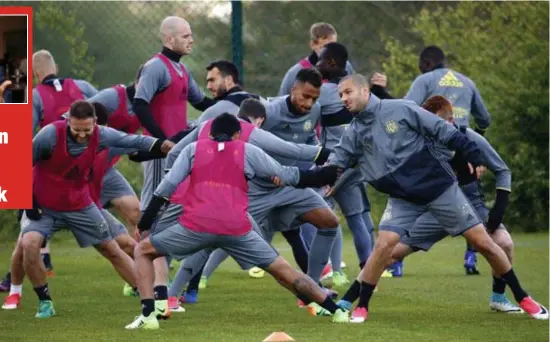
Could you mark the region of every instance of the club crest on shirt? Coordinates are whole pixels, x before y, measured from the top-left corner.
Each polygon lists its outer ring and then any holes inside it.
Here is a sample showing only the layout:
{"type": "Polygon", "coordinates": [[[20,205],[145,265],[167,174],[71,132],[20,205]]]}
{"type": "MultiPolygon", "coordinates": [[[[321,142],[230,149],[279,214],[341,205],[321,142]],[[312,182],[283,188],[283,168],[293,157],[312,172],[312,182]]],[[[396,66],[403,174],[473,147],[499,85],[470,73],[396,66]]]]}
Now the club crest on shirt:
{"type": "Polygon", "coordinates": [[[389,120],[385,125],[385,129],[387,133],[393,134],[397,132],[398,131],[398,127],[397,123],[393,120],[389,120]]]}
{"type": "Polygon", "coordinates": [[[307,120],[307,122],[306,120],[303,126],[303,130],[307,132],[311,131],[313,127],[311,120],[307,120]]]}

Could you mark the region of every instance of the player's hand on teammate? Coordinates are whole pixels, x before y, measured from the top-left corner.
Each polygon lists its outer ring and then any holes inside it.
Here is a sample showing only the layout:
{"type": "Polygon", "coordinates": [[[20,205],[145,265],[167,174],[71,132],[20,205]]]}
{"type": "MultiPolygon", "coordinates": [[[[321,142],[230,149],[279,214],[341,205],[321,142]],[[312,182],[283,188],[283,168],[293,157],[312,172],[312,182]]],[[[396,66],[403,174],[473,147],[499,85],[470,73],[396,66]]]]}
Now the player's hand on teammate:
{"type": "Polygon", "coordinates": [[[484,166],[480,166],[476,169],[479,170],[477,174],[478,178],[478,179],[482,177],[487,171],[487,167],[484,166]]]}
{"type": "MultiPolygon", "coordinates": [[[[325,188],[324,198],[328,198],[334,195],[335,190],[335,186],[334,184],[332,185],[327,185],[325,188]]],[[[336,182],[342,175],[344,170],[341,168],[337,168],[336,172],[337,174],[336,182]]],[[[330,165],[327,162],[326,166],[330,165]]]]}
{"type": "Polygon", "coordinates": [[[136,229],[134,233],[134,237],[138,242],[145,239],[149,236],[150,232],[149,230],[143,231],[138,230],[140,229],[136,229]]]}
{"type": "Polygon", "coordinates": [[[471,163],[468,163],[468,167],[470,172],[470,174],[475,174],[478,180],[479,179],[483,176],[482,175],[487,171],[487,168],[484,166],[479,166],[475,167],[475,171],[471,163]]]}
{"type": "Polygon", "coordinates": [[[3,103],[4,101],[3,96],[6,89],[12,85],[12,82],[9,80],[7,80],[0,84],[0,103],[3,103]]]}
{"type": "Polygon", "coordinates": [[[280,178],[276,176],[272,177],[272,180],[275,185],[280,187],[284,185],[280,178]]]}
{"type": "Polygon", "coordinates": [[[174,142],[173,142],[169,140],[165,140],[162,144],[160,148],[162,153],[168,154],[167,153],[175,146],[174,142]]]}
{"type": "Polygon", "coordinates": [[[372,85],[376,85],[385,88],[387,85],[387,76],[383,73],[381,73],[375,72],[371,78],[370,82],[371,82],[372,85]]]}
{"type": "Polygon", "coordinates": [[[331,197],[334,193],[334,185],[330,185],[332,186],[326,186],[325,189],[324,197],[326,198],[331,197]]]}

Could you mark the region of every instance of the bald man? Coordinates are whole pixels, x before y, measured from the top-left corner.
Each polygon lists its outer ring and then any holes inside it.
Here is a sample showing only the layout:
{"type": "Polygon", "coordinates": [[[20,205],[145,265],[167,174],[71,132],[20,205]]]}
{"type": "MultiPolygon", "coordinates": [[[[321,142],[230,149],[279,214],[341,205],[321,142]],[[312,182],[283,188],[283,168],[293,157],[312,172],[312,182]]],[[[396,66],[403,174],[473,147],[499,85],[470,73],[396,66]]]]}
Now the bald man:
{"type": "Polygon", "coordinates": [[[497,276],[503,279],[510,288],[521,308],[536,319],[548,319],[548,311],[529,296],[522,287],[505,252],[492,240],[468,199],[460,189],[457,179],[449,164],[438,151],[434,152],[433,147],[440,147],[461,154],[466,162],[470,163],[473,170],[487,162],[478,145],[467,137],[455,127],[408,100],[381,100],[370,93],[368,83],[363,76],[355,74],[344,78],[339,82],[338,89],[341,99],[349,112],[354,113],[355,118],[344,132],[339,143],[335,146],[327,164],[336,166],[343,169],[358,166],[365,180],[378,191],[389,195],[387,205],[380,222],[377,242],[365,266],[344,297],[353,292],[358,294],[359,302],[351,317],[351,323],[362,323],[367,320],[370,300],[377,283],[386,266],[391,260],[391,253],[403,235],[414,235],[419,228],[413,226],[416,219],[426,213],[431,213],[440,225],[433,229],[454,236],[461,235],[479,251],[489,263],[497,276]]]}
{"type": "MultiPolygon", "coordinates": [[[[194,41],[189,23],[180,17],[171,16],[164,19],[160,28],[163,44],[162,52],[157,54],[144,65],[133,103],[133,108],[144,129],[144,134],[163,139],[168,138],[187,128],[187,100],[197,109],[203,111],[212,105],[215,101],[206,97],[190,74],[184,64],[180,62],[181,57],[191,53],[194,41]]],[[[146,207],[151,197],[152,192],[158,185],[163,175],[163,159],[144,162],[144,185],[142,191],[142,208],[146,207]]]]}
{"type": "MultiPolygon", "coordinates": [[[[188,128],[187,115],[187,101],[197,110],[204,111],[216,102],[205,96],[189,72],[188,68],[179,60],[183,57],[190,54],[194,43],[191,27],[187,21],[177,16],[169,16],[163,20],[160,27],[163,49],[144,64],[133,102],[133,109],[141,124],[145,135],[149,135],[164,140],[188,128]]],[[[144,180],[141,195],[141,209],[144,210],[148,205],[152,197],[153,191],[159,186],[164,174],[164,159],[157,159],[143,162],[144,180]]],[[[165,260],[157,259],[155,263],[155,270],[159,275],[168,271],[165,260]]],[[[167,284],[154,284],[163,288],[157,300],[165,300],[165,288],[167,284]]],[[[160,275],[157,279],[164,279],[160,275]]]]}
{"type": "MultiPolygon", "coordinates": [[[[187,128],[187,100],[198,110],[203,111],[212,105],[215,101],[206,97],[190,74],[188,69],[180,61],[181,57],[191,53],[194,41],[189,23],[180,17],[171,16],[164,19],[160,28],[163,44],[162,52],[157,54],[144,64],[139,83],[136,87],[136,92],[133,104],[133,108],[144,129],[144,134],[159,138],[166,139],[187,128]]],[[[164,159],[144,162],[144,183],[141,196],[142,209],[146,207],[151,198],[152,192],[158,185],[163,177],[164,159]]]]}

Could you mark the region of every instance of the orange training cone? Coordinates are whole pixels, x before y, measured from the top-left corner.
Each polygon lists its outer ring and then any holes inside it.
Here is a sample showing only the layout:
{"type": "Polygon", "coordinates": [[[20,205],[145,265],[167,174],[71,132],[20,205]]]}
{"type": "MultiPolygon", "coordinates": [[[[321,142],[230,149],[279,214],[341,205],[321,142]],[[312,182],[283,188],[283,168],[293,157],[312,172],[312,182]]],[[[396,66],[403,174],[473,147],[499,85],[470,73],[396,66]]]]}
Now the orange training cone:
{"type": "Polygon", "coordinates": [[[295,341],[294,339],[287,334],[283,332],[273,332],[273,333],[269,335],[266,339],[263,340],[263,342],[282,342],[295,341]]]}

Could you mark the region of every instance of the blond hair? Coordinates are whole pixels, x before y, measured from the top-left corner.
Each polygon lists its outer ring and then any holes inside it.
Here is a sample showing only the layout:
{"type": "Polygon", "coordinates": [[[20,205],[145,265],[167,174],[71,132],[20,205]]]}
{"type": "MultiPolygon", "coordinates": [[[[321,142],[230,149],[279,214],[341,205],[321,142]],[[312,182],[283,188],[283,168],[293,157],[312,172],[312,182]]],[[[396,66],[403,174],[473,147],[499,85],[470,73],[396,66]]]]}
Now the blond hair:
{"type": "Polygon", "coordinates": [[[319,22],[313,24],[310,29],[310,40],[316,42],[320,39],[329,37],[330,36],[335,35],[337,34],[336,30],[333,25],[323,22],[319,22]]]}
{"type": "Polygon", "coordinates": [[[54,58],[50,52],[46,50],[39,50],[33,54],[32,59],[32,66],[35,73],[42,74],[56,69],[56,66],[54,58]]]}

